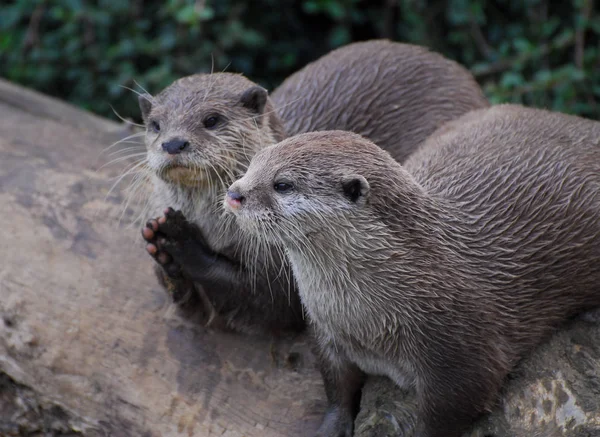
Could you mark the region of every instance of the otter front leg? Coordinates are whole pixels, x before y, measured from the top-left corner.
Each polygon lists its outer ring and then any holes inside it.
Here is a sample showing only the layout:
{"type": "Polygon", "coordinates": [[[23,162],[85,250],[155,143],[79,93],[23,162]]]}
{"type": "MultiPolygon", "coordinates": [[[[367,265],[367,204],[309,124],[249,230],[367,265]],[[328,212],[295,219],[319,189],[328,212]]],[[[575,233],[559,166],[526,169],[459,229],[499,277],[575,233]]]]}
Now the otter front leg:
{"type": "Polygon", "coordinates": [[[420,375],[417,381],[417,398],[419,406],[418,422],[415,437],[459,437],[463,435],[480,415],[491,409],[502,384],[506,372],[498,365],[502,360],[485,360],[491,355],[469,354],[454,355],[440,346],[440,351],[447,352],[444,362],[437,362],[434,366],[426,364],[420,365],[420,375]]]}
{"type": "Polygon", "coordinates": [[[158,262],[166,266],[167,273],[173,275],[181,274],[195,284],[204,305],[211,310],[211,319],[218,316],[221,323],[235,330],[245,332],[265,332],[276,333],[289,330],[297,332],[303,328],[304,322],[298,295],[293,288],[294,284],[287,281],[285,275],[274,274],[270,275],[251,274],[238,262],[214,251],[207,245],[199,228],[186,220],[181,212],[168,208],[163,217],[149,222],[150,229],[143,231],[145,236],[151,232],[155,237],[150,242],[148,250],[158,262]]]}
{"type": "Polygon", "coordinates": [[[361,390],[365,380],[365,375],[356,365],[352,363],[339,351],[330,344],[316,346],[314,351],[317,357],[320,371],[322,376],[329,405],[323,421],[316,434],[317,437],[349,437],[353,436],[354,421],[360,405],[361,390]]]}
{"type": "Polygon", "coordinates": [[[157,220],[158,227],[157,238],[158,247],[166,252],[185,274],[190,279],[203,285],[218,286],[228,286],[233,278],[239,273],[240,266],[228,258],[212,250],[206,242],[198,226],[188,221],[181,211],[175,211],[171,208],[167,208],[164,212],[164,216],[157,220]]]}

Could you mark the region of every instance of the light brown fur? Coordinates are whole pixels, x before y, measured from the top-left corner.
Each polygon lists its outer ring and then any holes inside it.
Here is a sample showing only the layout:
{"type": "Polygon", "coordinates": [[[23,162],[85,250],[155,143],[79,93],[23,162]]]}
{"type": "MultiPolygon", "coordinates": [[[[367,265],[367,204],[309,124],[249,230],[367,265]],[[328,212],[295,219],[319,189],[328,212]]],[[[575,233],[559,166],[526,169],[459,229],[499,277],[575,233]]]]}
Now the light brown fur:
{"type": "Polygon", "coordinates": [[[260,152],[253,159],[245,176],[231,186],[230,191],[243,199],[236,211],[237,220],[243,230],[284,248],[293,268],[302,301],[313,323],[318,338],[326,388],[332,406],[319,435],[351,435],[353,408],[360,389],[360,370],[388,376],[399,385],[415,385],[420,406],[419,437],[460,437],[475,417],[493,406],[504,378],[522,356],[559,325],[580,311],[600,305],[600,122],[512,105],[502,105],[470,114],[430,138],[403,166],[365,138],[346,132],[327,132],[298,135],[260,152]],[[282,182],[294,187],[285,192],[274,191],[282,182]]]}

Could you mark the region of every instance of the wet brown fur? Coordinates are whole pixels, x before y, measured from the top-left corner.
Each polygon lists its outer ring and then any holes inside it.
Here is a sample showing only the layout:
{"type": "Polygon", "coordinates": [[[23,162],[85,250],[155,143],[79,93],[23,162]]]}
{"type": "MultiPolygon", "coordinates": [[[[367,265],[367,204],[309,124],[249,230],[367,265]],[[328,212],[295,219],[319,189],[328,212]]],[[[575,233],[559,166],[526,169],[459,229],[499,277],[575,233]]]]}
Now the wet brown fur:
{"type": "Polygon", "coordinates": [[[434,135],[402,166],[370,141],[348,132],[324,132],[299,135],[258,153],[244,176],[229,189],[245,197],[236,215],[241,228],[285,249],[293,268],[302,301],[313,323],[319,343],[325,383],[331,405],[319,435],[351,435],[355,401],[360,392],[361,371],[386,375],[400,385],[415,385],[420,407],[418,437],[459,437],[478,415],[492,408],[507,372],[529,351],[560,324],[581,311],[600,305],[600,122],[512,105],[502,105],[472,113],[434,135]],[[274,184],[284,181],[295,186],[289,193],[274,192],[274,184]]]}
{"type": "Polygon", "coordinates": [[[306,66],[286,79],[271,95],[274,104],[289,136],[307,132],[329,130],[343,130],[359,133],[389,152],[398,162],[404,162],[417,147],[437,128],[471,110],[490,106],[485,96],[469,71],[457,63],[424,47],[382,40],[373,40],[349,44],[333,51],[306,66]]]}

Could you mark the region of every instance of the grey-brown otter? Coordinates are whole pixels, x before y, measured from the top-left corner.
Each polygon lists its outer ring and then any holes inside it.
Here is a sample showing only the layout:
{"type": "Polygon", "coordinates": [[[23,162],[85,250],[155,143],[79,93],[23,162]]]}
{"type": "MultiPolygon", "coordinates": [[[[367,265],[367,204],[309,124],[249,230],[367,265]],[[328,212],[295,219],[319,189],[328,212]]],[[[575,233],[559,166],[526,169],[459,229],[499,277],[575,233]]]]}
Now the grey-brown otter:
{"type": "Polygon", "coordinates": [[[463,114],[469,110],[489,106],[481,90],[468,72],[454,62],[420,47],[386,41],[371,41],[347,46],[321,58],[293,76],[275,91],[276,105],[269,98],[266,91],[240,75],[222,73],[187,77],[179,80],[156,96],[141,95],[140,104],[146,127],[147,165],[154,190],[152,201],[154,218],[167,206],[181,212],[171,211],[170,218],[177,221],[177,227],[164,225],[168,217],[151,220],[143,230],[151,254],[157,259],[159,276],[176,300],[198,295],[202,297],[205,307],[212,308],[211,319],[234,329],[247,332],[283,329],[301,329],[304,321],[294,282],[290,280],[291,270],[285,259],[269,247],[256,248],[228,217],[222,218],[221,199],[228,186],[245,171],[249,161],[256,152],[281,140],[286,134],[325,129],[347,129],[374,139],[397,159],[402,160],[438,126],[463,114]]]}
{"type": "Polygon", "coordinates": [[[219,73],[186,77],[177,81],[156,96],[140,96],[140,104],[147,129],[146,140],[148,173],[153,190],[151,200],[154,217],[166,207],[175,208],[161,218],[150,220],[142,232],[148,244],[147,250],[157,261],[157,276],[176,302],[186,303],[199,298],[207,312],[208,324],[248,332],[299,330],[304,326],[303,314],[297,293],[290,284],[288,271],[280,270],[285,263],[276,251],[251,249],[251,241],[238,233],[237,225],[223,215],[219,208],[224,188],[245,170],[251,157],[260,149],[283,139],[283,129],[265,90],[238,74],[219,73]],[[172,219],[166,225],[167,216],[172,219]]]}
{"type": "Polygon", "coordinates": [[[224,205],[234,212],[241,229],[284,249],[292,265],[302,302],[314,325],[330,409],[319,432],[319,436],[350,436],[364,372],[385,375],[400,385],[410,384],[416,388],[420,412],[416,437],[460,437],[475,417],[492,407],[505,377],[519,359],[557,326],[580,311],[600,305],[600,122],[507,104],[470,113],[433,136],[402,166],[370,141],[348,132],[323,132],[298,135],[256,154],[245,175],[231,186],[224,205]]]}

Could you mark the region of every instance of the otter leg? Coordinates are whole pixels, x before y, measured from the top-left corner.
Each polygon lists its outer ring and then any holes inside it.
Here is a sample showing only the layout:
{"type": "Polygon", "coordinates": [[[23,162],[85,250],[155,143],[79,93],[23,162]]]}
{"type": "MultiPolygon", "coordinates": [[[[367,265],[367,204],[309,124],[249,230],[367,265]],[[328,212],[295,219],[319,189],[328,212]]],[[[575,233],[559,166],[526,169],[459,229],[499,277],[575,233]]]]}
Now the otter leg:
{"type": "Polygon", "coordinates": [[[148,221],[142,232],[143,238],[148,242],[146,249],[150,255],[154,258],[157,263],[155,267],[155,273],[159,282],[171,297],[174,303],[181,304],[190,304],[197,296],[197,291],[193,282],[182,274],[182,269],[163,248],[161,248],[158,242],[159,235],[158,230],[159,225],[157,220],[153,219],[148,221]]]}
{"type": "Polygon", "coordinates": [[[175,276],[170,276],[161,265],[155,265],[155,273],[159,282],[166,291],[168,295],[172,298],[173,303],[180,304],[182,305],[191,303],[195,298],[197,294],[194,283],[190,280],[182,275],[175,276]]]}
{"type": "Polygon", "coordinates": [[[187,221],[182,212],[167,208],[164,216],[158,219],[157,241],[159,247],[167,253],[172,259],[192,280],[201,284],[212,284],[222,282],[227,285],[239,272],[239,265],[228,258],[212,250],[207,244],[199,228],[194,224],[187,221]]]}
{"type": "MultiPolygon", "coordinates": [[[[200,229],[194,224],[187,221],[181,212],[168,208],[162,218],[150,222],[151,230],[156,236],[153,245],[157,252],[165,252],[167,259],[167,266],[174,265],[180,269],[180,274],[189,279],[195,284],[205,307],[210,310],[211,326],[215,326],[217,319],[219,324],[243,332],[268,332],[273,333],[290,330],[296,332],[303,329],[304,323],[302,310],[298,295],[293,289],[293,284],[286,280],[285,276],[276,273],[271,276],[247,271],[240,262],[212,250],[207,244],[200,229]]],[[[171,267],[166,273],[176,270],[171,267]]],[[[161,254],[151,254],[156,258],[161,254]]]]}
{"type": "Polygon", "coordinates": [[[485,368],[486,359],[477,360],[475,356],[469,356],[474,361],[469,364],[460,360],[453,362],[450,354],[444,367],[434,368],[422,366],[421,370],[427,369],[426,373],[422,371],[417,383],[417,398],[419,407],[418,422],[415,437],[459,437],[463,435],[480,415],[490,409],[501,387],[503,376],[501,370],[496,373],[485,368]],[[480,367],[473,367],[474,362],[480,367]]]}
{"type": "Polygon", "coordinates": [[[353,436],[354,421],[360,405],[361,390],[365,380],[365,374],[330,343],[324,346],[315,346],[314,351],[317,358],[329,405],[323,421],[317,432],[316,437],[349,437],[353,436]]]}

